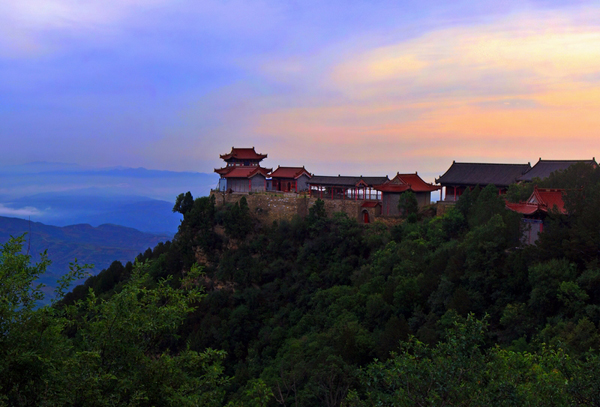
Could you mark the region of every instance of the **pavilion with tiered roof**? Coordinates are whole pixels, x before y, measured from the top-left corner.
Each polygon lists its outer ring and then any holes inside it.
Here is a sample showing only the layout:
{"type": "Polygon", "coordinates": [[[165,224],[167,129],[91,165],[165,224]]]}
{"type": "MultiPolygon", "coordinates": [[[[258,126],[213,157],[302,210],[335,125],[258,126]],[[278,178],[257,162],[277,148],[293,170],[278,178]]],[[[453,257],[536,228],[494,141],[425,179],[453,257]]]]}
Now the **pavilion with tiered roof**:
{"type": "Polygon", "coordinates": [[[268,155],[256,153],[254,147],[250,148],[238,148],[232,147],[231,153],[220,155],[220,158],[226,162],[226,167],[213,170],[221,176],[219,183],[219,190],[223,191],[240,192],[255,192],[267,190],[267,177],[273,168],[264,168],[260,166],[260,162],[268,155]]]}

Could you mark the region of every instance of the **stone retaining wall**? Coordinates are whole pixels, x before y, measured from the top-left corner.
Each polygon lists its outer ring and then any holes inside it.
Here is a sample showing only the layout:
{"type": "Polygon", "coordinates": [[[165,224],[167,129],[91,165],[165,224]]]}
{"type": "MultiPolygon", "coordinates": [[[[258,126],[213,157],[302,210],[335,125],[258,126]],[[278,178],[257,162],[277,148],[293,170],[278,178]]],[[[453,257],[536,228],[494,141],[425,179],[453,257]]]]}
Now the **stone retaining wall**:
{"type": "Polygon", "coordinates": [[[436,214],[437,216],[441,216],[450,208],[455,206],[456,202],[450,201],[438,201],[436,207],[436,214]]]}
{"type": "MultiPolygon", "coordinates": [[[[214,195],[217,205],[233,204],[239,201],[242,197],[246,197],[248,205],[252,213],[263,222],[268,223],[272,223],[273,221],[290,220],[296,215],[303,217],[308,216],[309,208],[316,202],[318,198],[312,198],[305,194],[274,192],[254,193],[250,194],[238,193],[224,193],[217,191],[211,191],[211,196],[214,195]]],[[[361,206],[364,201],[340,200],[333,200],[323,199],[324,207],[328,215],[331,216],[336,212],[342,212],[361,221],[361,206]]],[[[372,209],[368,211],[372,214],[372,209]]]]}
{"type": "MultiPolygon", "coordinates": [[[[316,197],[311,198],[308,194],[302,194],[278,192],[240,193],[225,193],[218,191],[211,191],[211,196],[215,196],[217,206],[228,204],[232,204],[238,202],[242,197],[246,197],[248,205],[252,213],[260,220],[266,224],[270,224],[275,221],[290,220],[296,215],[303,217],[307,216],[309,212],[309,208],[317,201],[316,197]]],[[[370,222],[383,219],[379,208],[362,208],[363,201],[323,199],[325,211],[330,218],[335,212],[341,212],[346,213],[349,217],[357,219],[359,223],[363,223],[363,211],[368,211],[370,222]]],[[[442,214],[444,209],[437,205],[438,215],[442,214]]]]}

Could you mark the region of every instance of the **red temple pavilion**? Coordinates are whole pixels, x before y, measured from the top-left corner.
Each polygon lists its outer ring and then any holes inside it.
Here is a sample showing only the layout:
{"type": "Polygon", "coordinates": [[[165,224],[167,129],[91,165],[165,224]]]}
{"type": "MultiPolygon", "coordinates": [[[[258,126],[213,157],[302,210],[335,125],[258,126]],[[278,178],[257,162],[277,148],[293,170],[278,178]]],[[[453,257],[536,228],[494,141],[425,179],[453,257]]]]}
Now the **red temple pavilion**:
{"type": "Polygon", "coordinates": [[[227,164],[225,167],[213,170],[222,176],[219,182],[219,190],[223,191],[242,192],[249,192],[266,191],[268,174],[272,171],[272,168],[264,168],[260,166],[260,162],[268,155],[256,153],[254,147],[250,148],[238,148],[232,147],[231,153],[219,155],[227,164]]]}
{"type": "Polygon", "coordinates": [[[522,221],[526,226],[524,230],[524,238],[527,243],[532,244],[537,240],[539,233],[543,231],[544,224],[549,212],[554,211],[560,214],[566,214],[563,197],[564,189],[554,189],[538,188],[535,186],[532,194],[526,202],[514,203],[506,202],[506,208],[523,215],[522,221]]]}
{"type": "Polygon", "coordinates": [[[293,192],[301,192],[308,189],[308,182],[312,176],[304,167],[283,167],[279,166],[276,170],[271,173],[272,183],[272,191],[293,192]]]}
{"type": "Polygon", "coordinates": [[[416,172],[413,174],[402,174],[398,173],[394,178],[380,185],[376,185],[374,188],[382,193],[382,214],[388,216],[396,216],[400,215],[398,205],[401,194],[411,190],[414,193],[420,208],[431,203],[431,192],[441,189],[441,187],[426,183],[416,172]]]}

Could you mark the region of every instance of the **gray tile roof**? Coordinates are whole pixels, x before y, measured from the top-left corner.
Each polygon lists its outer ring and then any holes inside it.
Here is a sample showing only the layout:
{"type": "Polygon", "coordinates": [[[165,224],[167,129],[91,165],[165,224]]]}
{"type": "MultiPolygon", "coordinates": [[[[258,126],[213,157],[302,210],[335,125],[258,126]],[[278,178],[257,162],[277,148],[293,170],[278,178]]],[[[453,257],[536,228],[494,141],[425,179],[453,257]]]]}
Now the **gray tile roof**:
{"type": "Polygon", "coordinates": [[[529,163],[525,164],[509,164],[487,163],[463,163],[453,162],[452,166],[440,177],[435,180],[437,184],[448,185],[459,185],[474,186],[479,185],[483,187],[491,184],[500,187],[505,187],[516,182],[518,178],[528,171],[531,167],[529,163]]]}
{"type": "Polygon", "coordinates": [[[533,178],[538,178],[543,179],[549,177],[552,172],[564,170],[576,163],[587,163],[591,165],[597,166],[597,164],[594,157],[590,160],[544,160],[540,159],[529,171],[518,178],[519,181],[531,182],[533,178]]]}
{"type": "Polygon", "coordinates": [[[374,177],[352,176],[323,176],[315,175],[310,179],[309,184],[313,185],[332,186],[349,187],[353,187],[357,185],[362,179],[365,183],[370,186],[379,185],[384,183],[390,179],[386,176],[382,177],[374,177]]]}

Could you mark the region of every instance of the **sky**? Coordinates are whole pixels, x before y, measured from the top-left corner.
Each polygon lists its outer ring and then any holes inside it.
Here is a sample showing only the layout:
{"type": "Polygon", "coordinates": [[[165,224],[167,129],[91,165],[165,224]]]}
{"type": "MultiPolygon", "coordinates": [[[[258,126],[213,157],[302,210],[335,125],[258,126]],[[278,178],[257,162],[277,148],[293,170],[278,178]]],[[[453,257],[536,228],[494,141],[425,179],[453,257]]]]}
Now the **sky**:
{"type": "Polygon", "coordinates": [[[123,166],[175,171],[211,172],[223,165],[219,157],[233,147],[253,147],[269,156],[263,163],[268,167],[304,165],[310,172],[323,175],[393,175],[397,172],[417,172],[429,181],[445,172],[454,161],[534,163],[539,159],[600,159],[600,1],[430,1],[140,0],[21,0],[0,2],[0,164],[15,165],[38,161],[72,163],[93,167],[123,166]]]}

